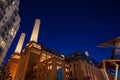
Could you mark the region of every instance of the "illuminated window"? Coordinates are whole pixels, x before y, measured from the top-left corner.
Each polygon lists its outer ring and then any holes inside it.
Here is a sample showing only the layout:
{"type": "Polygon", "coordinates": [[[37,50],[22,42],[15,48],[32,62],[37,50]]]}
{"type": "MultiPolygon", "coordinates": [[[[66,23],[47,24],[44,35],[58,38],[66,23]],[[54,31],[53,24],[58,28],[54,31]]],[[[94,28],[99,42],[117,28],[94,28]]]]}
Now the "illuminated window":
{"type": "Polygon", "coordinates": [[[51,58],[51,56],[49,55],[47,55],[47,59],[51,58]]]}
{"type": "Polygon", "coordinates": [[[61,64],[61,62],[57,62],[57,64],[61,64]]]}
{"type": "Polygon", "coordinates": [[[57,70],[61,68],[61,66],[57,66],[57,70]]]}
{"type": "Polygon", "coordinates": [[[32,45],[37,48],[40,49],[42,48],[38,45],[34,43],[32,45]]]}
{"type": "Polygon", "coordinates": [[[67,68],[64,70],[67,72],[69,72],[69,69],[67,68]]]}
{"type": "Polygon", "coordinates": [[[10,33],[10,34],[14,37],[16,33],[16,32],[13,28],[9,31],[10,33]]]}
{"type": "Polygon", "coordinates": [[[45,59],[46,61],[46,54],[42,54],[42,56],[40,62],[44,61],[45,59]]]}
{"type": "Polygon", "coordinates": [[[66,75],[67,79],[69,76],[70,75],[66,75]]]}
{"type": "Polygon", "coordinates": [[[50,65],[49,64],[48,69],[52,69],[52,65],[50,65]]]}
{"type": "Polygon", "coordinates": [[[50,69],[52,69],[52,65],[50,65],[50,69]]]}
{"type": "Polygon", "coordinates": [[[12,3],[14,6],[15,2],[15,1],[13,1],[12,3]]]}
{"type": "Polygon", "coordinates": [[[49,61],[48,64],[51,64],[52,62],[53,61],[49,61]]]}
{"type": "Polygon", "coordinates": [[[70,67],[70,65],[66,64],[65,63],[65,67],[70,67]]]}
{"type": "Polygon", "coordinates": [[[0,45],[4,48],[6,46],[6,42],[5,41],[1,41],[0,45]]]}

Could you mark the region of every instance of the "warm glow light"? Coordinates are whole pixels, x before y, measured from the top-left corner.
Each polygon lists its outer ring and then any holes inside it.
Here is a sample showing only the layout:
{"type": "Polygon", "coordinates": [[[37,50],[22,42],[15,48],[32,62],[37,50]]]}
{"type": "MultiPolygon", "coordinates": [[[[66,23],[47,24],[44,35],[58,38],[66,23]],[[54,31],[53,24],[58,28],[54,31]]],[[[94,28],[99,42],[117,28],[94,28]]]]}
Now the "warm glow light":
{"type": "Polygon", "coordinates": [[[11,58],[20,59],[20,57],[21,56],[15,55],[11,58]]]}

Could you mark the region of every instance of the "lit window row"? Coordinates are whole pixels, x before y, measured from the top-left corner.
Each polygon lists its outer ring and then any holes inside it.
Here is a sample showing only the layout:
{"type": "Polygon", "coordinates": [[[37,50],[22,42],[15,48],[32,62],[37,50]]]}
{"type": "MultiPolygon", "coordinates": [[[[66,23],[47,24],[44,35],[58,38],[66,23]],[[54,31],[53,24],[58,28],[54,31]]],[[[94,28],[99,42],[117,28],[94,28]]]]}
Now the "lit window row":
{"type": "Polygon", "coordinates": [[[40,49],[42,48],[38,45],[34,43],[32,45],[37,48],[40,49]]]}
{"type": "Polygon", "coordinates": [[[66,75],[67,78],[69,78],[69,75],[66,75]]]}
{"type": "Polygon", "coordinates": [[[65,64],[65,67],[71,67],[67,64],[65,64]]]}
{"type": "Polygon", "coordinates": [[[49,55],[47,55],[43,53],[41,58],[40,61],[41,62],[51,58],[51,56],[49,55]]]}
{"type": "Polygon", "coordinates": [[[41,62],[46,60],[46,54],[42,54],[41,61],[40,59],[41,62]]]}
{"type": "Polygon", "coordinates": [[[61,64],[61,62],[57,62],[57,64],[61,64]]]}
{"type": "Polygon", "coordinates": [[[49,61],[48,64],[51,64],[52,62],[53,61],[49,61]]]}
{"type": "Polygon", "coordinates": [[[47,55],[47,59],[50,59],[52,57],[49,55],[47,55]]]}

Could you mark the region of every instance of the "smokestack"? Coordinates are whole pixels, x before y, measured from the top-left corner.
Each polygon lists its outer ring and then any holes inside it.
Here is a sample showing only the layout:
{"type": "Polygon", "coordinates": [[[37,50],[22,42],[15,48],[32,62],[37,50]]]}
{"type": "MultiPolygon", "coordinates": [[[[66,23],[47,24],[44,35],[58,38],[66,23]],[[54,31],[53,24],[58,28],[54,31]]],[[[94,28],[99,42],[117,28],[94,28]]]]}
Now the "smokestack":
{"type": "Polygon", "coordinates": [[[40,23],[40,19],[36,19],[35,22],[34,26],[31,37],[30,41],[32,41],[37,42],[38,38],[38,36],[40,25],[41,21],[40,23]]]}
{"type": "Polygon", "coordinates": [[[19,53],[20,54],[22,47],[25,37],[25,33],[22,33],[18,42],[17,46],[15,50],[15,53],[19,53]]]}

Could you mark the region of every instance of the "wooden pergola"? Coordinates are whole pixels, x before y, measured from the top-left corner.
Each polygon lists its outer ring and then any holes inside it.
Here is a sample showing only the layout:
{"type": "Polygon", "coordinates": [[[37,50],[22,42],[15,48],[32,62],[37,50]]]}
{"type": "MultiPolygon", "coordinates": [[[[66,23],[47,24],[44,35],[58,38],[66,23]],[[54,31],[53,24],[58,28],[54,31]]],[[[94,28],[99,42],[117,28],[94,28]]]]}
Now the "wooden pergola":
{"type": "Polygon", "coordinates": [[[106,69],[116,70],[115,71],[115,76],[114,80],[117,80],[118,74],[118,70],[120,70],[120,60],[103,60],[101,64],[98,65],[98,68],[100,68],[104,69],[106,77],[107,77],[107,80],[109,80],[109,78],[107,74],[106,69]]]}
{"type": "Polygon", "coordinates": [[[113,48],[112,55],[111,53],[111,58],[107,60],[104,60],[100,63],[102,64],[99,64],[98,68],[103,68],[106,76],[107,78],[107,80],[109,80],[108,73],[107,75],[106,69],[116,70],[115,71],[115,76],[114,80],[117,80],[118,74],[119,69],[120,71],[120,59],[115,59],[114,57],[117,49],[120,49],[120,37],[118,37],[114,39],[103,43],[97,46],[97,47],[104,48],[113,48]]]}

